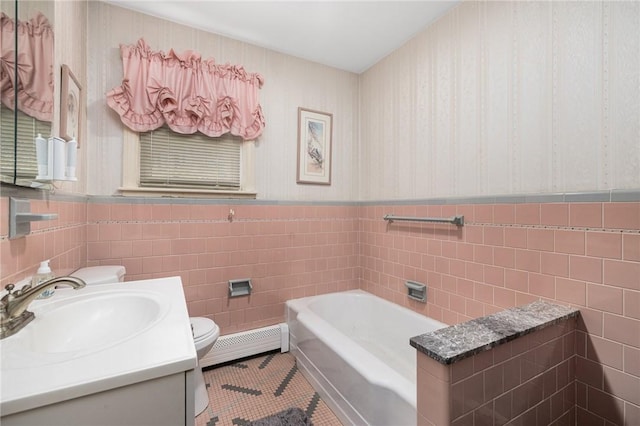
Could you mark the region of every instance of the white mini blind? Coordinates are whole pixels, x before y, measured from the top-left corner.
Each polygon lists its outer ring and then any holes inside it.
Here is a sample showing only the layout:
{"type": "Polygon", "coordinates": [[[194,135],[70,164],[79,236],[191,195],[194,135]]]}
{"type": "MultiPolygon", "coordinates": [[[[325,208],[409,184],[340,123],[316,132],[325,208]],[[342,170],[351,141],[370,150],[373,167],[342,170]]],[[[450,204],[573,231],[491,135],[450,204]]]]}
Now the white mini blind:
{"type": "Polygon", "coordinates": [[[140,133],[140,187],[189,188],[221,190],[234,190],[239,191],[241,187],[241,139],[227,134],[219,138],[211,138],[199,133],[188,135],[178,134],[164,127],[151,132],[140,133]]]}
{"type": "MultiPolygon", "coordinates": [[[[19,165],[17,178],[32,180],[37,176],[37,162],[35,148],[35,138],[39,133],[45,138],[49,138],[51,131],[51,123],[38,120],[23,113],[18,110],[17,129],[17,162],[19,165]]],[[[14,173],[14,154],[15,150],[14,141],[14,124],[13,111],[2,105],[0,115],[0,131],[1,141],[0,172],[4,178],[8,176],[12,177],[14,173]]]]}

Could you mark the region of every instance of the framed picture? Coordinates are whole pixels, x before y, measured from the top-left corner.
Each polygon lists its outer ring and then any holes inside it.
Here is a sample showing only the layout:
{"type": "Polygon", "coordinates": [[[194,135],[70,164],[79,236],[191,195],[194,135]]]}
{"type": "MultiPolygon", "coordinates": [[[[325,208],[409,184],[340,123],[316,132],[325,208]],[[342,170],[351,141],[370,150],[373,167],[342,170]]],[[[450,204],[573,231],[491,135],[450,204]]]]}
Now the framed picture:
{"type": "Polygon", "coordinates": [[[61,137],[68,141],[74,139],[80,144],[80,123],[82,107],[82,88],[78,81],[73,74],[67,65],[62,65],[61,91],[60,126],[60,133],[61,137]]]}
{"type": "Polygon", "coordinates": [[[297,173],[297,183],[327,185],[331,185],[332,141],[332,114],[300,108],[298,108],[298,150],[297,173]]]}

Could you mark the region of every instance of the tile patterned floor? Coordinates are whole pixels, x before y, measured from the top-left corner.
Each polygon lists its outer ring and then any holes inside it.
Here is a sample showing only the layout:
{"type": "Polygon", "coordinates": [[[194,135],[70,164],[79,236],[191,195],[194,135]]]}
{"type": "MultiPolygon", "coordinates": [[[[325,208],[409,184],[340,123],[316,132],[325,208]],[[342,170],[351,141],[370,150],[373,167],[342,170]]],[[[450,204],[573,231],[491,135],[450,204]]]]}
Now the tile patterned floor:
{"type": "Polygon", "coordinates": [[[292,407],[297,407],[303,410],[311,420],[314,426],[341,426],[342,424],[315,391],[297,368],[294,356],[289,353],[272,353],[203,371],[208,390],[210,403],[206,410],[196,417],[195,426],[244,426],[253,421],[292,407]]]}

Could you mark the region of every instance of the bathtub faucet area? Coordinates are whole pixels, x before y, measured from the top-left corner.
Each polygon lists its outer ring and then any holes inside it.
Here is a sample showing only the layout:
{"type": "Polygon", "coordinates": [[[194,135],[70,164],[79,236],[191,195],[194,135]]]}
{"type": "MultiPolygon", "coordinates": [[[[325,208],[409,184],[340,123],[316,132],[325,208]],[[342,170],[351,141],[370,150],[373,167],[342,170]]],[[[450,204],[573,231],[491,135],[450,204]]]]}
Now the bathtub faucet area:
{"type": "Polygon", "coordinates": [[[0,300],[0,340],[13,335],[19,331],[34,319],[35,315],[31,312],[27,310],[32,301],[45,291],[60,284],[67,284],[76,290],[85,287],[85,282],[79,278],[68,276],[60,276],[41,283],[35,286],[28,285],[14,292],[15,284],[8,284],[4,287],[7,293],[0,300]]]}

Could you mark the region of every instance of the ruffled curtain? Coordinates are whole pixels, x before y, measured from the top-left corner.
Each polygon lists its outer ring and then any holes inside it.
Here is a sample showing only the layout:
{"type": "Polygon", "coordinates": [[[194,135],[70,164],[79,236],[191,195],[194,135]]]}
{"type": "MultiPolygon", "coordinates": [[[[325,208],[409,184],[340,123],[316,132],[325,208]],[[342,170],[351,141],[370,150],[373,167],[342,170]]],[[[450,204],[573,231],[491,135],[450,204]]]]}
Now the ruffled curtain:
{"type": "Polygon", "coordinates": [[[217,137],[229,132],[246,140],[253,140],[262,133],[265,123],[257,92],[264,82],[260,74],[246,72],[242,66],[216,64],[213,59],[202,60],[198,53],[189,50],[179,55],[172,49],[167,53],[151,50],[144,40],[139,39],[137,45],[120,46],[124,72],[123,84],[107,92],[107,104],[117,112],[125,125],[136,132],[147,132],[158,128],[165,124],[177,133],[191,134],[197,131],[211,137],[217,137]]]}
{"type": "Polygon", "coordinates": [[[21,21],[16,25],[14,20],[2,12],[0,17],[1,35],[0,96],[2,104],[13,110],[16,93],[18,109],[26,114],[39,120],[51,122],[53,117],[54,89],[53,66],[54,38],[53,29],[45,16],[40,13],[27,22],[21,21]],[[15,66],[16,62],[15,47],[15,38],[17,34],[18,40],[18,53],[17,57],[18,77],[16,84],[15,66]]]}

